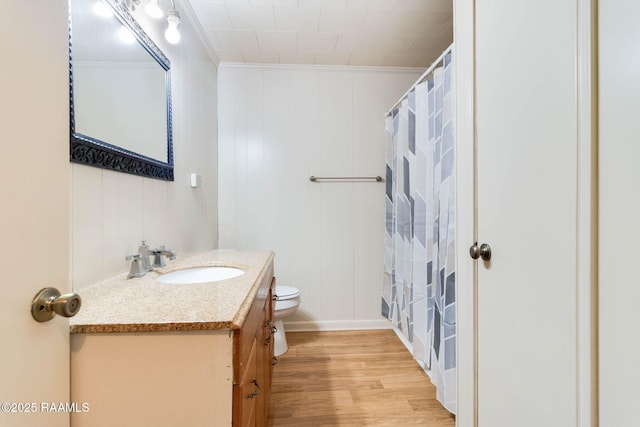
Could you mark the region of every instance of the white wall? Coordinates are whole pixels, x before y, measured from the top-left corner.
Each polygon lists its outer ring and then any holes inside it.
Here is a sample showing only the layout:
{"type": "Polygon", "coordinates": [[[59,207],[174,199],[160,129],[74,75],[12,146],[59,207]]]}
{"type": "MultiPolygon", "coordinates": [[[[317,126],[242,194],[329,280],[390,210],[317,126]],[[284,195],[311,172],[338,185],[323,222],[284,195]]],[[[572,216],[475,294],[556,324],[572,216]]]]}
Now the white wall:
{"type": "Polygon", "coordinates": [[[186,10],[177,3],[183,19],[179,27],[183,40],[177,45],[170,45],[162,38],[163,24],[146,20],[145,15],[136,10],[136,18],[171,61],[173,109],[173,129],[175,182],[168,182],[135,176],[76,164],[72,164],[72,281],[75,290],[128,270],[129,265],[124,256],[136,253],[140,240],[145,239],[153,247],[163,244],[175,250],[208,250],[216,247],[217,237],[217,153],[216,66],[187,18],[186,10]],[[191,172],[202,175],[202,187],[189,188],[188,176],[191,172]]]}
{"type": "Polygon", "coordinates": [[[640,213],[640,198],[638,193],[640,148],[638,141],[640,130],[638,98],[640,94],[640,28],[636,19],[640,13],[640,4],[634,0],[600,0],[599,5],[599,290],[598,300],[599,320],[599,426],[606,427],[638,425],[640,409],[637,403],[640,396],[640,366],[638,360],[640,345],[638,338],[640,287],[638,283],[638,264],[637,249],[640,213]]]}
{"type": "Polygon", "coordinates": [[[384,183],[311,183],[309,176],[384,176],[384,113],[404,93],[420,74],[419,70],[382,69],[305,66],[249,66],[222,64],[219,70],[219,246],[240,249],[270,249],[276,251],[275,270],[278,282],[302,289],[302,303],[297,314],[288,320],[289,328],[359,328],[388,326],[379,313],[383,264],[384,202],[384,183]]]}

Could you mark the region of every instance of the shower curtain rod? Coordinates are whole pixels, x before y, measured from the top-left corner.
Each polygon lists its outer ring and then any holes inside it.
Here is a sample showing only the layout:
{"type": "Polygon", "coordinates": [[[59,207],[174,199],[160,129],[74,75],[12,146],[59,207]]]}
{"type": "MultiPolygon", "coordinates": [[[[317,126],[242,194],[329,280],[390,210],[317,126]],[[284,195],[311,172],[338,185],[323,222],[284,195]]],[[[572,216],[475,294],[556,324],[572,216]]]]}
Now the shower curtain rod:
{"type": "Polygon", "coordinates": [[[452,43],[429,67],[418,79],[400,98],[386,113],[386,116],[390,115],[397,105],[401,103],[416,86],[426,80],[431,73],[435,70],[436,66],[443,62],[445,56],[452,51],[453,45],[452,43]]]}

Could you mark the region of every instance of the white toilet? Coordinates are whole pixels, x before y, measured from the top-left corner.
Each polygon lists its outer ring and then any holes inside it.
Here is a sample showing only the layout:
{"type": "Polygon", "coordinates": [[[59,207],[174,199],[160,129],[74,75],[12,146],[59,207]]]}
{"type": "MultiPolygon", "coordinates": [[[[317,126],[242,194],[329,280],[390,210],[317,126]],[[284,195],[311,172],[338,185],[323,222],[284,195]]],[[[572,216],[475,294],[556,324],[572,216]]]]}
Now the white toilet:
{"type": "Polygon", "coordinates": [[[300,303],[300,299],[301,291],[295,287],[280,285],[276,285],[275,289],[275,293],[273,297],[274,303],[274,318],[276,330],[274,337],[274,354],[276,357],[285,353],[288,349],[287,341],[283,324],[283,320],[293,314],[297,309],[300,303]]]}

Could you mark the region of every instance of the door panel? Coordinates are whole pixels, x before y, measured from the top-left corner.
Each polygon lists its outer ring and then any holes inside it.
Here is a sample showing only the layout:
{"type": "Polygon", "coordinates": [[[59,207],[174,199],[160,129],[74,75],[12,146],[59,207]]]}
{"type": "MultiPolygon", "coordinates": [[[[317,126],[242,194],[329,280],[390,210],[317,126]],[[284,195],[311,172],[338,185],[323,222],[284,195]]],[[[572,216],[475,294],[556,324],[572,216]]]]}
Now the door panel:
{"type": "Polygon", "coordinates": [[[599,296],[599,367],[600,427],[636,426],[640,417],[640,407],[637,403],[640,395],[640,367],[638,360],[640,345],[638,338],[640,288],[637,277],[637,248],[640,232],[640,198],[638,194],[640,147],[637,140],[640,133],[640,105],[638,101],[640,90],[640,29],[637,18],[640,13],[640,3],[636,0],[599,0],[599,296]]]}
{"type": "Polygon", "coordinates": [[[15,413],[0,411],[0,426],[69,426],[69,413],[43,411],[42,403],[67,403],[69,399],[69,342],[68,319],[58,317],[48,323],[37,323],[30,315],[30,301],[42,287],[54,286],[64,293],[69,292],[69,147],[67,0],[4,0],[0,22],[3,33],[0,39],[0,51],[3,57],[2,77],[0,81],[2,95],[0,137],[0,190],[2,230],[0,284],[2,295],[0,313],[0,334],[3,340],[0,353],[0,402],[35,403],[36,413],[15,413]]]}
{"type": "Polygon", "coordinates": [[[478,416],[479,426],[507,426],[576,425],[576,178],[577,174],[576,145],[576,9],[572,2],[512,0],[476,1],[477,189],[478,240],[491,245],[493,256],[490,262],[477,261],[478,416]]]}

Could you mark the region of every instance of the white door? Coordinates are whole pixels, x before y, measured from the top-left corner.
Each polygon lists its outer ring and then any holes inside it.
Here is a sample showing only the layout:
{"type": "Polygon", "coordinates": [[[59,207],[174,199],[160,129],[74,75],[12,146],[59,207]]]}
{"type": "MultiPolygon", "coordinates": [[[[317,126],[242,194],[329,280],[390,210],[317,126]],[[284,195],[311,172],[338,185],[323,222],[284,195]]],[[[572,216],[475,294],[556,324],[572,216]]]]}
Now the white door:
{"type": "Polygon", "coordinates": [[[490,262],[477,260],[477,415],[479,427],[575,426],[577,406],[576,295],[576,193],[577,177],[576,2],[514,0],[476,1],[476,4],[477,235],[480,243],[488,243],[493,250],[490,262]]]}
{"type": "Polygon", "coordinates": [[[36,323],[30,313],[31,300],[42,287],[54,286],[64,293],[70,291],[69,270],[69,122],[68,99],[67,0],[3,0],[0,16],[2,67],[0,71],[0,216],[2,227],[0,236],[0,326],[2,341],[0,345],[0,426],[69,426],[69,413],[43,412],[43,404],[69,402],[69,342],[68,319],[59,317],[47,323],[36,323]],[[24,413],[27,409],[37,413],[24,413]]]}
{"type": "Polygon", "coordinates": [[[640,195],[638,184],[640,180],[640,103],[640,27],[638,23],[640,4],[637,0],[599,0],[599,235],[599,357],[600,427],[637,426],[640,418],[640,365],[637,358],[640,351],[639,329],[640,323],[640,286],[638,276],[638,243],[640,239],[640,195]]]}

